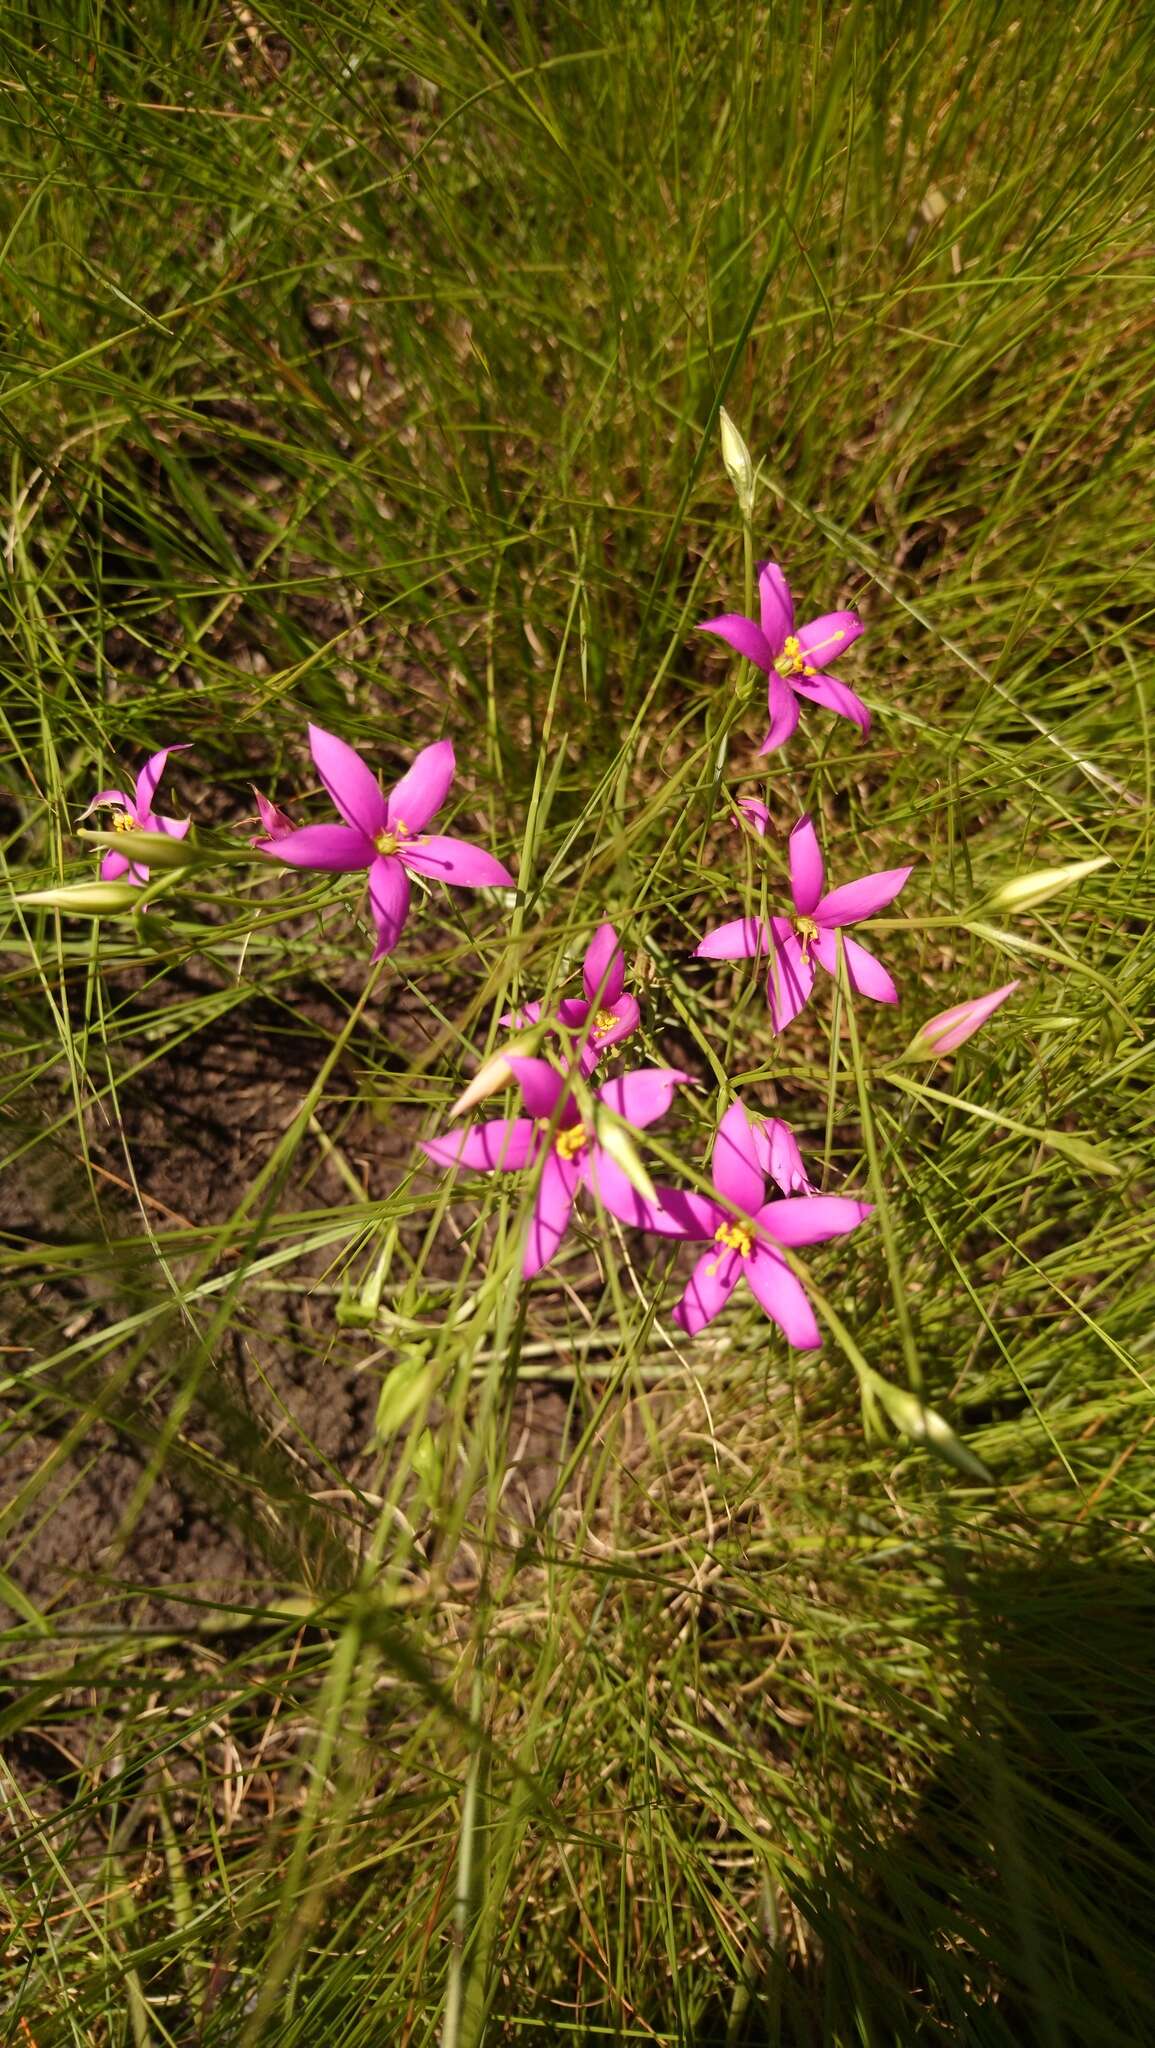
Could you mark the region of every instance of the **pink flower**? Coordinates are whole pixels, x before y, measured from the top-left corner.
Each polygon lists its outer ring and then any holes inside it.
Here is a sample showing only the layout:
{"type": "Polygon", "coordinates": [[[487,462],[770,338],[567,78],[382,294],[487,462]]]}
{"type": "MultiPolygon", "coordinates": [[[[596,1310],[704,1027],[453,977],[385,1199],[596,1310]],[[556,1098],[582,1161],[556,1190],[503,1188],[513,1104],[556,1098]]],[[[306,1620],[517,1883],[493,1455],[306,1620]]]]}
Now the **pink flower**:
{"type": "Polygon", "coordinates": [[[750,796],[743,796],[736,799],[736,809],[739,816],[735,819],[736,823],[745,822],[760,837],[765,837],[770,827],[770,813],[766,804],[760,799],[750,796]]]}
{"type": "Polygon", "coordinates": [[[388,796],[383,795],[373,775],[352,747],[319,727],[309,725],[309,744],[319,775],[345,823],[338,825],[310,825],[258,842],[259,850],[295,868],[343,873],[367,871],[370,905],[377,932],[374,961],[390,953],[404,928],[410,904],[409,872],[462,887],[512,886],[513,878],[503,864],[489,853],[455,837],[426,834],[423,829],[445,801],[456,769],[452,743],[441,741],[423,749],[388,796]]]}
{"type": "Polygon", "coordinates": [[[751,1124],[754,1145],[762,1170],[776,1185],[784,1196],[803,1194],[815,1195],[818,1191],[807,1176],[797,1142],[789,1125],[782,1119],[772,1118],[767,1120],[755,1119],[751,1124]]]}
{"type": "MultiPolygon", "coordinates": [[[[116,806],[111,822],[112,831],[160,833],[179,840],[187,836],[191,820],[179,820],[154,812],[152,806],[154,795],[171,752],[187,750],[188,742],[163,748],[150,757],[135,780],[133,798],[117,788],[99,791],[81,815],[82,821],[100,806],[116,806]]],[[[102,855],[99,873],[103,882],[126,878],[135,885],[149,881],[150,871],[146,865],[133,861],[113,847],[102,855]]]]}
{"type": "MultiPolygon", "coordinates": [[[[423,1151],[436,1163],[448,1166],[463,1165],[485,1171],[521,1171],[541,1163],[541,1174],[523,1262],[523,1276],[533,1278],[554,1255],[569,1225],[577,1192],[584,1185],[608,1213],[636,1226],[647,1227],[653,1210],[582,1118],[570,1090],[570,1079],[545,1060],[512,1055],[509,1061],[529,1115],[491,1120],[452,1135],[423,1142],[423,1151]]],[[[675,1086],[690,1079],[683,1071],[645,1067],[609,1081],[597,1092],[596,1101],[637,1130],[654,1122],[668,1110],[675,1086]]]]}
{"type": "Polygon", "coordinates": [[[263,833],[250,840],[251,845],[260,846],[262,837],[271,841],[281,840],[296,829],[290,816],[253,786],[252,791],[255,800],[263,833]]]}
{"type": "Polygon", "coordinates": [[[826,670],[826,661],[845,651],[864,630],[856,614],[847,610],[824,615],[795,630],[793,600],[782,569],[774,562],[759,563],[760,624],[740,614],[726,614],[701,623],[698,629],[716,635],[767,674],[770,729],[760,751],[767,754],[788,741],[797,726],[799,715],[798,697],[806,698],[854,722],[865,735],[870,731],[870,713],[855,693],[826,670]]]}
{"type": "Polygon", "coordinates": [[[994,1012],[1021,985],[1017,979],[985,995],[970,999],[943,1011],[925,1022],[919,1029],[907,1050],[907,1058],[934,1058],[954,1052],[981,1027],[994,1012]]]}
{"type": "MultiPolygon", "coordinates": [[[[767,991],[774,1031],[781,1032],[803,1009],[813,986],[815,961],[833,976],[837,970],[837,932],[876,914],[898,896],[912,870],[910,866],[875,872],[824,894],[824,865],[810,817],[803,816],[790,834],[789,859],[795,917],[771,917],[769,927],[759,917],[746,917],[706,932],[696,950],[696,957],[719,959],[752,958],[767,950],[771,955],[767,991]]],[[[897,1003],[897,989],[887,970],[856,940],[843,936],[842,946],[851,989],[876,1001],[897,1003]]]]}
{"type": "MultiPolygon", "coordinates": [[[[752,1126],[742,1102],[735,1102],[722,1118],[714,1140],[711,1174],[718,1199],[685,1192],[681,1212],[689,1226],[674,1234],[712,1240],[711,1248],[698,1262],[672,1318],[688,1335],[695,1335],[717,1315],[741,1280],[745,1280],[761,1307],[797,1348],[819,1348],[822,1340],[804,1288],[777,1248],[816,1244],[853,1230],[872,1213],[871,1205],[850,1198],[798,1192],[766,1202],[765,1179],[773,1126],[752,1126]]],[[[789,1182],[798,1174],[807,1188],[799,1157],[796,1169],[782,1151],[779,1159],[789,1182]]],[[[785,1125],[778,1132],[785,1132],[795,1157],[798,1151],[785,1125]]]]}
{"type": "MultiPolygon", "coordinates": [[[[638,1026],[640,1015],[638,1003],[624,988],[625,975],[624,956],[613,925],[607,922],[598,928],[586,952],[582,970],[584,998],[565,998],[557,1006],[556,1017],[565,1030],[582,1039],[580,1062],[582,1072],[588,1077],[605,1051],[629,1037],[638,1026]]],[[[504,1014],[500,1020],[502,1026],[521,1028],[541,1022],[545,1006],[534,1000],[517,1011],[504,1014]]]]}

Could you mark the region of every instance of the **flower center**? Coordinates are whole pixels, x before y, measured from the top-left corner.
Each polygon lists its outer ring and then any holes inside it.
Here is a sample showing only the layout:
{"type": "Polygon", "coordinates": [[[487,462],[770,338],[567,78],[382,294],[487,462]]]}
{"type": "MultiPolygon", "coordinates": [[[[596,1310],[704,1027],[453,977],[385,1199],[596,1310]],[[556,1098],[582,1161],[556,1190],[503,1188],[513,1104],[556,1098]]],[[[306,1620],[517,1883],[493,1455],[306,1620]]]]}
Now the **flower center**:
{"type": "Polygon", "coordinates": [[[785,679],[795,675],[813,676],[816,672],[806,659],[797,636],[789,635],[786,639],[782,653],[775,662],[774,667],[779,676],[785,679]]]}
{"type": "Polygon", "coordinates": [[[128,811],[118,811],[113,814],[111,821],[111,829],[115,832],[131,831],[137,829],[136,820],[128,811]]]}
{"type": "Polygon", "coordinates": [[[593,1020],[594,1031],[596,1035],[604,1035],[613,1029],[619,1021],[618,1017],[611,1009],[601,1008],[596,1013],[593,1020]]]}
{"type": "Polygon", "coordinates": [[[751,1256],[754,1246],[754,1233],[749,1226],[733,1221],[721,1223],[715,1231],[715,1242],[737,1253],[746,1260],[751,1256]]]}
{"type": "Polygon", "coordinates": [[[404,820],[398,818],[390,828],[382,830],[375,838],[373,842],[377,852],[383,856],[394,856],[403,842],[412,836],[404,820]]]}
{"type": "Polygon", "coordinates": [[[801,956],[804,963],[809,962],[809,948],[819,937],[819,929],[813,918],[801,916],[794,919],[795,930],[801,942],[801,956]]]}
{"type": "Polygon", "coordinates": [[[566,1161],[571,1161],[585,1149],[588,1141],[587,1134],[582,1122],[565,1127],[557,1132],[554,1142],[554,1149],[558,1157],[566,1161]]]}

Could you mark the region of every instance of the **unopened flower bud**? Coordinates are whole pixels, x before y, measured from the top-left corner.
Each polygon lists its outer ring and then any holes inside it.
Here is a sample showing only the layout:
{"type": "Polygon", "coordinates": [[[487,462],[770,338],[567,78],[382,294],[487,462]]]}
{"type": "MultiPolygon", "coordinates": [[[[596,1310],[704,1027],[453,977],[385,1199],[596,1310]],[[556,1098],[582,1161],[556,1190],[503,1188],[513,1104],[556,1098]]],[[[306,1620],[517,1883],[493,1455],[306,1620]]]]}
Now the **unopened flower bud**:
{"type": "Polygon", "coordinates": [[[1100,856],[1088,860],[1036,871],[1005,883],[989,898],[992,907],[1003,910],[1022,911],[1034,908],[1051,897],[1073,886],[1110,863],[1110,856],[1100,856]]]}
{"type": "Polygon", "coordinates": [[[520,1032],[485,1060],[475,1076],[450,1107],[447,1115],[452,1119],[464,1114],[488,1097],[512,1085],[516,1078],[509,1056],[528,1057],[534,1053],[543,1035],[543,1026],[520,1032]]]}
{"type": "Polygon", "coordinates": [[[994,1012],[1021,984],[1017,979],[985,995],[970,999],[943,1011],[921,1025],[906,1051],[905,1058],[913,1060],[931,1059],[954,1052],[981,1027],[994,1012]]]}
{"type": "Polygon", "coordinates": [[[723,461],[728,475],[734,487],[743,516],[747,521],[753,518],[756,484],[754,466],[747,444],[725,408],[721,408],[719,414],[723,461]]]}
{"type": "Polygon", "coordinates": [[[19,905],[30,908],[53,909],[87,915],[98,915],[126,910],[140,904],[140,888],[135,884],[94,882],[16,894],[13,900],[19,905]]]}
{"type": "Polygon", "coordinates": [[[110,832],[82,831],[77,836],[104,850],[114,850],[131,862],[153,869],[176,869],[198,864],[198,850],[191,831],[179,840],[163,832],[132,828],[110,832]]]}

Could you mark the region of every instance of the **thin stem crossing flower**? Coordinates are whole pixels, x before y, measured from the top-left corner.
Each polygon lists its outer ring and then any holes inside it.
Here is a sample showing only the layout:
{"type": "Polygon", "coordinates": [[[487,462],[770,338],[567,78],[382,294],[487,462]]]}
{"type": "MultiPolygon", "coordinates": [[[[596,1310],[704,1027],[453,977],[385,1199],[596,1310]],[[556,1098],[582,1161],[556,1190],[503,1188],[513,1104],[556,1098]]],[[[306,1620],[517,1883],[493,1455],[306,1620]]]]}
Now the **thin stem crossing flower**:
{"type": "Polygon", "coordinates": [[[892,976],[864,946],[845,935],[845,928],[877,914],[898,896],[912,871],[910,866],[875,872],[824,894],[824,865],[813,824],[805,815],[790,834],[789,855],[794,917],[773,916],[768,925],[759,917],[743,917],[705,933],[696,950],[696,957],[732,960],[770,954],[767,992],[774,1032],[780,1032],[801,1012],[812,990],[816,963],[832,975],[837,975],[839,933],[851,990],[876,1001],[895,1004],[899,997],[892,976]]]}
{"type": "MultiPolygon", "coordinates": [[[[153,800],[170,753],[187,750],[189,743],[169,745],[150,756],[136,778],[132,797],[119,788],[99,791],[81,815],[81,822],[101,806],[113,806],[112,832],[158,833],[177,840],[185,839],[192,821],[172,818],[153,811],[153,800]]],[[[102,856],[99,873],[102,881],[126,880],[138,886],[147,883],[150,877],[150,867],[128,857],[115,848],[109,848],[102,856]]]]}
{"type": "Polygon", "coordinates": [[[508,869],[490,853],[454,837],[428,834],[423,830],[445,801],[456,769],[453,745],[445,740],[424,748],[389,794],[383,794],[369,769],[350,745],[316,725],[309,725],[309,745],[317,770],[344,823],[339,825],[309,825],[257,843],[260,851],[295,868],[342,873],[367,872],[370,906],[378,937],[372,957],[376,961],[392,951],[405,925],[410,905],[409,873],[467,888],[514,885],[508,869]]]}
{"type": "MultiPolygon", "coordinates": [[[[572,1091],[572,1078],[543,1059],[512,1056],[508,1059],[528,1115],[490,1120],[461,1132],[424,1142],[422,1148],[434,1163],[493,1171],[519,1171],[540,1165],[540,1176],[523,1262],[523,1276],[531,1278],[553,1257],[569,1225],[577,1193],[583,1186],[609,1214],[635,1226],[649,1228],[652,1208],[586,1122],[572,1091]]],[[[643,1068],[608,1081],[597,1092],[595,1104],[637,1131],[658,1120],[669,1108],[675,1087],[691,1077],[676,1069],[643,1068]]]]}
{"type": "Polygon", "coordinates": [[[768,561],[758,564],[760,621],[739,614],[724,614],[701,623],[697,629],[717,636],[767,675],[770,729],[760,751],[767,754],[784,744],[793,734],[799,719],[799,698],[807,699],[855,723],[866,736],[870,729],[870,713],[860,698],[827,669],[827,662],[839,658],[864,630],[855,612],[844,610],[825,614],[796,629],[792,593],[779,564],[768,561]]]}
{"type": "MultiPolygon", "coordinates": [[[[685,1192],[681,1203],[682,1230],[668,1233],[710,1241],[710,1248],[699,1260],[672,1318],[691,1337],[711,1322],[743,1279],[766,1314],[797,1348],[820,1348],[822,1339],[806,1292],[780,1251],[823,1242],[857,1228],[872,1212],[871,1206],[852,1198],[800,1192],[767,1201],[765,1181],[774,1138],[764,1126],[753,1125],[740,1100],[727,1109],[716,1131],[711,1166],[715,1197],[685,1192]]],[[[792,1185],[797,1177],[809,1188],[790,1132],[783,1124],[777,1134],[780,1149],[774,1179],[792,1185]],[[782,1147],[782,1131],[790,1139],[790,1147],[782,1147]]]]}
{"type": "MultiPolygon", "coordinates": [[[[625,990],[625,959],[613,924],[606,922],[599,926],[585,954],[582,971],[584,997],[564,998],[558,1005],[555,1013],[558,1023],[580,1043],[580,1067],[587,1078],[605,1052],[626,1039],[637,1029],[640,1016],[638,1001],[625,990]]],[[[534,1000],[501,1017],[502,1026],[522,1029],[540,1022],[546,1013],[544,1003],[534,1000]]]]}

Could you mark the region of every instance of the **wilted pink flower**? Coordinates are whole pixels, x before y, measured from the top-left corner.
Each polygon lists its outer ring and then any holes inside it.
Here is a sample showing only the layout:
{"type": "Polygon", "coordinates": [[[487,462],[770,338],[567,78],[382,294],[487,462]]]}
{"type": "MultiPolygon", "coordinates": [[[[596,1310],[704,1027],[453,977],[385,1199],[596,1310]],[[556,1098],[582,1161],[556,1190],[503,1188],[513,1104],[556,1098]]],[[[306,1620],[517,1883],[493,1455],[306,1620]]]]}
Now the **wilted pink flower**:
{"type": "MultiPolygon", "coordinates": [[[[665,1233],[712,1241],[712,1248],[700,1260],[672,1317],[688,1335],[695,1335],[715,1317],[743,1278],[764,1311],[783,1331],[790,1343],[800,1348],[817,1348],[823,1341],[802,1284],[781,1255],[780,1246],[795,1248],[825,1241],[854,1229],[872,1213],[871,1206],[850,1198],[797,1192],[766,1202],[765,1178],[771,1137],[751,1123],[742,1102],[735,1102],[722,1118],[715,1137],[712,1156],[712,1176],[717,1198],[687,1192],[682,1195],[678,1213],[682,1228],[665,1233]]],[[[779,1162],[790,1182],[795,1168],[782,1152],[779,1162]]]]}
{"type": "Polygon", "coordinates": [[[870,712],[858,696],[826,669],[826,663],[845,651],[864,630],[856,614],[847,610],[824,615],[795,630],[793,599],[784,574],[776,562],[759,563],[760,624],[740,614],[725,614],[701,623],[698,629],[716,635],[767,674],[770,730],[760,750],[767,754],[786,742],[797,727],[799,712],[798,697],[806,698],[854,722],[866,735],[870,729],[870,712]]]}
{"type": "MultiPolygon", "coordinates": [[[[623,952],[612,924],[605,922],[598,928],[585,954],[582,971],[584,998],[565,998],[557,1005],[556,1019],[569,1032],[583,1040],[580,1061],[584,1075],[592,1072],[602,1054],[631,1035],[638,1025],[640,1013],[636,999],[624,991],[625,969],[623,952]]],[[[521,1028],[541,1022],[545,1005],[533,1000],[499,1019],[503,1026],[521,1028]]]]}
{"type": "Polygon", "coordinates": [[[441,741],[423,749],[388,796],[383,795],[373,775],[352,747],[320,727],[309,725],[309,744],[319,775],[345,823],[340,825],[309,825],[257,843],[261,851],[295,868],[344,873],[367,871],[370,905],[378,936],[372,959],[380,959],[392,950],[406,922],[410,901],[408,871],[460,887],[512,886],[513,878],[503,864],[489,853],[455,837],[426,834],[423,829],[445,801],[456,769],[452,743],[441,741]]]}
{"type": "MultiPolygon", "coordinates": [[[[805,815],[790,834],[789,857],[795,917],[773,916],[768,927],[759,917],[746,917],[706,932],[696,950],[697,957],[720,959],[752,958],[767,950],[771,954],[767,991],[774,1031],[782,1031],[802,1010],[813,986],[815,960],[830,974],[837,974],[837,932],[876,914],[898,895],[913,869],[908,866],[871,874],[824,894],[824,865],[813,826],[805,815]]],[[[855,992],[881,1002],[897,1003],[897,990],[889,973],[860,943],[844,935],[842,945],[850,986],[855,992]]]]}
{"type": "Polygon", "coordinates": [[[262,836],[269,841],[281,840],[296,829],[290,816],[253,786],[252,791],[255,800],[263,833],[252,839],[249,844],[260,846],[262,836]]]}
{"type": "Polygon", "coordinates": [[[741,796],[736,799],[736,809],[740,816],[735,822],[746,822],[759,837],[765,837],[769,829],[771,820],[768,807],[761,799],[751,796],[741,796]]]}
{"type": "MultiPolygon", "coordinates": [[[[488,1171],[520,1171],[542,1162],[540,1179],[523,1262],[523,1276],[532,1277],[551,1259],[567,1230],[578,1189],[584,1185],[611,1215],[646,1228],[653,1210],[582,1118],[567,1077],[544,1060],[511,1055],[509,1061],[529,1115],[491,1120],[452,1135],[423,1142],[423,1151],[436,1163],[448,1166],[462,1165],[488,1171]]],[[[690,1078],[679,1070],[644,1068],[609,1081],[597,1093],[596,1101],[635,1129],[645,1128],[667,1112],[676,1086],[690,1078]]]]}
{"type": "Polygon", "coordinates": [[[789,1124],[778,1118],[751,1120],[753,1144],[763,1173],[772,1179],[783,1195],[812,1194],[819,1192],[808,1178],[797,1142],[789,1124]]]}
{"type": "MultiPolygon", "coordinates": [[[[190,828],[190,819],[179,820],[154,812],[152,806],[154,795],[171,752],[187,750],[188,742],[162,749],[151,756],[135,779],[134,794],[131,798],[122,790],[110,789],[98,792],[81,816],[81,821],[102,805],[116,806],[110,823],[112,831],[159,833],[178,840],[184,839],[190,828]]],[[[149,881],[150,871],[146,865],[131,860],[114,848],[109,848],[102,856],[99,873],[102,880],[111,881],[125,878],[136,885],[149,881]]]]}
{"type": "Polygon", "coordinates": [[[1018,987],[1021,983],[1017,979],[985,995],[970,999],[943,1011],[924,1023],[919,1029],[907,1050],[908,1058],[933,1058],[953,1052],[971,1037],[1018,987]]]}

